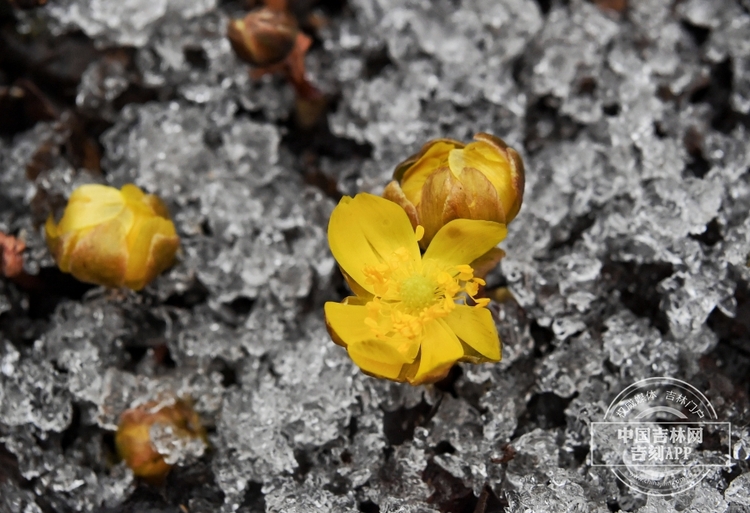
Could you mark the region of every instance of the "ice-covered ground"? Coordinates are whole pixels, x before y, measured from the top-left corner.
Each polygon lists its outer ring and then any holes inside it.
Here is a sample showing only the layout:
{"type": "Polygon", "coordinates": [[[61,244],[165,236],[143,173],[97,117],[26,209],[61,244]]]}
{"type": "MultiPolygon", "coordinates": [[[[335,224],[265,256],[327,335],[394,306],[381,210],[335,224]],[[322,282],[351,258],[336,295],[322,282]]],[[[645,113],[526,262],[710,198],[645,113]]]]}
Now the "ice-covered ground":
{"type": "MultiPolygon", "coordinates": [[[[0,35],[0,60],[22,75],[39,68],[60,81],[58,118],[12,129],[0,139],[0,230],[26,239],[25,267],[42,291],[0,280],[0,512],[55,512],[204,512],[598,512],[740,512],[750,510],[750,268],[750,145],[750,2],[746,0],[359,0],[321,2],[323,19],[307,61],[311,79],[333,99],[326,127],[305,133],[289,122],[294,93],[277,77],[252,81],[225,38],[226,21],[243,13],[241,3],[210,0],[50,0],[44,8],[16,13],[0,35]],[[460,366],[439,386],[414,387],[366,378],[328,337],[321,314],[324,300],[339,300],[346,291],[326,244],[326,222],[339,194],[382,190],[396,164],[434,136],[469,139],[477,131],[492,132],[519,150],[527,166],[525,203],[503,246],[508,255],[488,279],[490,288],[508,286],[516,300],[491,305],[505,343],[500,365],[460,366]],[[677,376],[706,393],[721,419],[735,426],[732,466],[714,471],[692,490],[672,498],[645,497],[621,485],[609,469],[588,465],[589,425],[601,419],[610,401],[631,382],[651,376],[677,376]],[[79,286],[56,273],[38,225],[81,182],[134,183],[167,201],[182,239],[181,261],[139,294],[79,286]],[[178,464],[161,490],[140,485],[112,453],[112,432],[123,409],[167,394],[190,395],[209,430],[210,449],[201,458],[172,453],[178,464]],[[102,160],[81,158],[79,123],[99,139],[102,160]]],[[[51,95],[58,84],[33,75],[51,95]]],[[[1,72],[0,86],[16,77],[1,72]]]]}

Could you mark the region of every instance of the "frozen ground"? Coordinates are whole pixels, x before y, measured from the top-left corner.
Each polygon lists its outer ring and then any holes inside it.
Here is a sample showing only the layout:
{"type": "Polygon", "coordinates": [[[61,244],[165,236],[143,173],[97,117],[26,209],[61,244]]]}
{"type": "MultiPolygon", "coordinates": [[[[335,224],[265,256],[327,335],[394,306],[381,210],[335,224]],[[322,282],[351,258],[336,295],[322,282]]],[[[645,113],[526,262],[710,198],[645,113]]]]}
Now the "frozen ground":
{"type": "MultiPolygon", "coordinates": [[[[42,9],[12,12],[0,1],[0,131],[0,231],[26,238],[26,271],[39,278],[26,288],[0,279],[0,511],[5,512],[205,512],[598,512],[750,512],[750,270],[747,266],[750,249],[750,2],[744,0],[331,0],[318,5],[324,18],[307,61],[312,80],[334,99],[326,125],[305,133],[288,121],[294,96],[281,80],[268,77],[254,84],[223,35],[227,20],[244,12],[241,3],[210,0],[51,0],[42,9]],[[508,255],[488,279],[490,287],[508,286],[517,300],[492,304],[505,345],[503,363],[478,367],[460,365],[439,385],[417,388],[366,378],[328,338],[322,318],[322,302],[340,299],[346,292],[325,241],[326,220],[339,194],[382,190],[395,164],[434,136],[467,139],[476,131],[493,132],[521,151],[528,171],[525,203],[503,246],[508,255]],[[641,378],[664,375],[682,378],[706,393],[721,419],[735,425],[732,466],[714,472],[693,490],[673,498],[647,498],[619,484],[609,469],[588,466],[589,427],[622,389],[641,378]],[[78,284],[55,271],[38,226],[78,183],[138,184],[168,202],[183,244],[180,262],[141,293],[113,292],[78,284]],[[209,430],[210,450],[199,459],[172,453],[178,464],[161,490],[138,484],[113,454],[113,430],[121,410],[165,394],[191,395],[209,430]],[[25,91],[26,101],[8,95],[11,82],[25,91]]],[[[296,2],[302,12],[315,2],[296,2]]]]}

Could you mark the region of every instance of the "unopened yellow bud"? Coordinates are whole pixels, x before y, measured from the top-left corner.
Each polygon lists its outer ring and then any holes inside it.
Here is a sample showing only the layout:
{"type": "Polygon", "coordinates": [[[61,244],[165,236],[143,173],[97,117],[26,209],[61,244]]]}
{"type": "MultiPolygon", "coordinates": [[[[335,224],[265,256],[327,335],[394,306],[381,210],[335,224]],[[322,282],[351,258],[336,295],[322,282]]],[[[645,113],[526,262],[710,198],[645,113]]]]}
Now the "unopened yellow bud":
{"type": "Polygon", "coordinates": [[[249,13],[242,20],[231,20],[228,25],[227,35],[234,50],[240,58],[253,65],[261,67],[267,67],[283,62],[294,48],[298,32],[296,21],[292,15],[285,11],[272,9],[265,7],[249,13]]]}
{"type": "Polygon", "coordinates": [[[521,157],[501,139],[485,133],[480,133],[474,136],[475,141],[467,144],[448,139],[438,139],[430,141],[417,153],[398,165],[394,173],[394,180],[385,188],[384,197],[401,205],[415,227],[419,225],[424,226],[424,235],[419,244],[425,249],[439,229],[452,220],[460,218],[491,221],[506,224],[514,219],[521,207],[524,188],[524,166],[521,157]]]}
{"type": "Polygon", "coordinates": [[[179,239],[165,205],[157,196],[144,194],[137,186],[130,184],[123,186],[121,190],[103,185],[89,184],[77,188],[71,196],[59,223],[55,223],[52,217],[48,218],[45,229],[48,246],[61,271],[69,273],[81,281],[111,287],[126,287],[139,291],[160,273],[172,265],[179,246],[179,239]]]}
{"type": "Polygon", "coordinates": [[[206,440],[206,434],[197,414],[188,401],[178,400],[172,405],[163,405],[157,402],[152,402],[127,410],[121,414],[115,438],[116,447],[119,455],[131,469],[136,476],[157,484],[161,482],[168,474],[172,465],[166,462],[163,455],[158,452],[151,439],[152,427],[159,424],[166,428],[170,429],[174,436],[181,439],[206,440]]]}

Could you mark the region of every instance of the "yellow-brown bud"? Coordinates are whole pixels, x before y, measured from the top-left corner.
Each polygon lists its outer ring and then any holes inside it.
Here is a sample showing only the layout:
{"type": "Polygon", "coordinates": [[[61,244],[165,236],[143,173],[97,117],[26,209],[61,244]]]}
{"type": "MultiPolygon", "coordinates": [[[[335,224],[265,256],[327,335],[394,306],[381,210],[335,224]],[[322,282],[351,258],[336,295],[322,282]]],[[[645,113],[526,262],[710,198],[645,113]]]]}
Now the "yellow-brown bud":
{"type": "Polygon", "coordinates": [[[144,194],[137,186],[130,184],[123,186],[121,190],[104,185],[91,184],[81,186],[72,193],[60,222],[56,224],[51,216],[45,226],[48,246],[61,271],[69,273],[81,281],[111,287],[127,287],[138,291],[174,263],[175,255],[179,247],[179,239],[166,207],[158,197],[144,194]]]}
{"type": "Polygon", "coordinates": [[[158,452],[151,439],[152,428],[159,424],[170,430],[175,437],[187,440],[199,440],[205,443],[206,434],[197,414],[188,401],[178,400],[173,404],[167,406],[157,402],[152,402],[127,410],[121,414],[115,438],[115,442],[118,454],[132,470],[134,475],[156,484],[164,480],[173,465],[166,462],[164,456],[158,452]]]}
{"type": "Polygon", "coordinates": [[[399,204],[406,212],[414,226],[423,225],[425,233],[420,243],[425,249],[442,226],[455,219],[461,218],[492,221],[507,224],[515,218],[522,204],[524,185],[524,164],[519,154],[500,139],[484,132],[474,135],[475,142],[466,144],[450,139],[435,139],[424,145],[420,152],[410,157],[397,166],[393,176],[394,180],[385,188],[384,197],[399,204]]]}
{"type": "Polygon", "coordinates": [[[275,65],[285,60],[294,47],[298,32],[298,27],[296,21],[292,15],[285,11],[274,10],[266,7],[251,12],[240,20],[231,20],[228,25],[227,35],[234,50],[240,58],[253,65],[263,67],[275,65]]]}

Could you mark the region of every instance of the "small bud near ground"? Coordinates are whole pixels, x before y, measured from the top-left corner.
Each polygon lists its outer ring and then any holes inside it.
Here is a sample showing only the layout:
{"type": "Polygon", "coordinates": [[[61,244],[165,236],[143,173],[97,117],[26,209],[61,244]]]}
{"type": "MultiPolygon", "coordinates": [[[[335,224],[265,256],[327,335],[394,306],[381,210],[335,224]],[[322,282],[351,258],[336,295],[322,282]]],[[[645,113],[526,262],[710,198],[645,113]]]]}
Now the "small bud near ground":
{"type": "Polygon", "coordinates": [[[157,196],[144,194],[137,186],[130,184],[123,186],[121,190],[104,185],[91,184],[81,186],[72,193],[59,224],[50,216],[45,226],[47,244],[61,271],[71,274],[80,281],[115,288],[123,286],[138,291],[174,263],[176,253],[179,247],[179,239],[164,203],[157,196]]]}
{"type": "Polygon", "coordinates": [[[38,276],[28,274],[24,269],[24,253],[26,245],[22,238],[8,235],[0,231],[0,278],[6,278],[14,282],[18,285],[27,290],[37,290],[41,288],[42,283],[38,276]]]}
{"type": "Polygon", "coordinates": [[[227,32],[227,36],[237,56],[255,67],[250,74],[254,80],[269,74],[283,74],[295,91],[295,118],[298,126],[305,130],[313,129],[323,117],[327,104],[326,96],[308,80],[305,65],[305,56],[312,44],[312,39],[299,30],[296,19],[288,10],[287,4],[284,0],[266,1],[266,6],[251,12],[242,19],[229,21],[227,32]]]}
{"type": "Polygon", "coordinates": [[[14,278],[23,273],[23,252],[26,247],[24,242],[12,236],[0,232],[0,275],[9,278],[14,278]]]}
{"type": "Polygon", "coordinates": [[[165,456],[158,451],[151,437],[155,428],[163,428],[169,430],[173,437],[187,441],[198,441],[205,444],[206,434],[198,416],[188,401],[178,400],[169,406],[154,401],[125,411],[121,414],[115,438],[115,442],[118,454],[132,470],[134,475],[154,484],[159,484],[164,480],[173,466],[165,460],[165,456]]]}
{"type": "Polygon", "coordinates": [[[228,23],[227,36],[236,54],[250,64],[260,67],[269,67],[283,62],[295,47],[298,31],[297,23],[293,16],[287,12],[266,7],[251,12],[242,19],[232,20],[228,23]]]}

